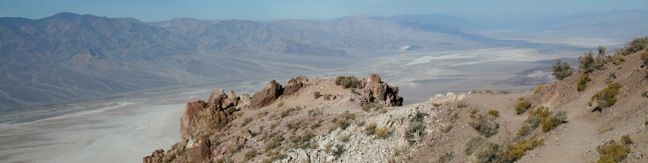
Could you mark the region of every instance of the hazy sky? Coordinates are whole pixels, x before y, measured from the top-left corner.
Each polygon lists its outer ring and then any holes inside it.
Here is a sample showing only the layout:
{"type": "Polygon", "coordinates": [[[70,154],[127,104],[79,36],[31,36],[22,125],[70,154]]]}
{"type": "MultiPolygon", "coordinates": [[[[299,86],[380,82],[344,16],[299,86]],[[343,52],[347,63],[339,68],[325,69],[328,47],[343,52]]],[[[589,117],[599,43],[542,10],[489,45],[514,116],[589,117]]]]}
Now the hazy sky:
{"type": "Polygon", "coordinates": [[[489,18],[494,19],[516,19],[535,18],[568,14],[589,11],[606,11],[611,10],[648,9],[648,0],[474,0],[470,1],[466,0],[0,0],[0,16],[40,18],[64,11],[110,17],[132,17],[147,21],[164,20],[177,17],[190,17],[202,19],[240,19],[263,20],[292,18],[301,19],[328,19],[353,15],[368,15],[383,16],[405,14],[432,14],[439,13],[477,19],[489,18]]]}

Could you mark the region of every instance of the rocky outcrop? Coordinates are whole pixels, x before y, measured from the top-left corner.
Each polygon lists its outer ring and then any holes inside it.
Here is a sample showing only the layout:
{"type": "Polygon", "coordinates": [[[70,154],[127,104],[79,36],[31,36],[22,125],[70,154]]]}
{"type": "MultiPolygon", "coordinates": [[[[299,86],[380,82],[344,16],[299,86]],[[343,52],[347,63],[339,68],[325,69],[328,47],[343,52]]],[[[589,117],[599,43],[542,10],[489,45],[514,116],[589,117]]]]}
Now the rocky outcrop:
{"type": "Polygon", "coordinates": [[[261,91],[254,94],[251,98],[250,106],[253,108],[260,108],[267,105],[272,103],[273,102],[283,94],[284,88],[274,80],[273,80],[267,84],[261,91]]]}
{"type": "Polygon", "coordinates": [[[398,95],[399,89],[398,87],[393,87],[382,81],[379,75],[374,73],[369,76],[366,80],[363,90],[363,95],[365,103],[379,103],[384,104],[388,106],[402,106],[403,102],[403,98],[398,95]]]}
{"type": "Polygon", "coordinates": [[[293,95],[297,93],[301,89],[305,86],[305,84],[308,80],[309,79],[303,76],[299,76],[295,78],[291,78],[286,85],[284,90],[283,95],[293,95]]]}
{"type": "MultiPolygon", "coordinates": [[[[248,149],[249,145],[266,148],[271,139],[263,137],[276,137],[271,140],[279,143],[288,143],[283,141],[289,138],[293,145],[299,141],[299,136],[289,134],[275,135],[281,132],[273,127],[266,128],[243,128],[250,123],[254,123],[256,117],[272,114],[274,107],[267,107],[274,102],[290,98],[311,99],[312,94],[306,94],[309,98],[300,98],[305,90],[313,91],[312,88],[326,88],[328,79],[311,79],[300,76],[288,81],[285,87],[273,80],[268,83],[263,89],[251,96],[244,94],[239,96],[233,91],[227,92],[221,89],[216,90],[212,92],[206,102],[202,100],[193,101],[186,104],[185,112],[181,115],[180,129],[182,140],[166,151],[162,150],[157,150],[142,160],[146,163],[171,162],[218,162],[218,160],[242,160],[241,156],[254,155],[255,151],[241,150],[248,149]],[[245,116],[245,112],[237,112],[246,109],[257,109],[259,108],[270,109],[264,114],[257,114],[257,116],[245,116]],[[323,83],[318,87],[308,87],[323,83]],[[261,133],[265,136],[255,136],[261,133]],[[240,120],[236,117],[245,117],[240,120]]],[[[356,90],[346,90],[338,93],[330,100],[335,100],[337,96],[346,96],[362,100],[365,104],[372,103],[381,103],[391,106],[402,106],[402,97],[398,96],[398,87],[392,87],[383,82],[377,74],[372,74],[369,78],[362,81],[363,87],[356,90]]],[[[352,104],[359,104],[345,99],[337,101],[352,104]]],[[[278,113],[273,115],[287,116],[290,114],[278,113]]],[[[309,158],[302,152],[301,158],[309,158]]],[[[311,115],[318,115],[313,111],[311,115]]],[[[289,123],[281,126],[290,126],[289,123]]],[[[282,144],[275,145],[282,146],[282,144]]]]}

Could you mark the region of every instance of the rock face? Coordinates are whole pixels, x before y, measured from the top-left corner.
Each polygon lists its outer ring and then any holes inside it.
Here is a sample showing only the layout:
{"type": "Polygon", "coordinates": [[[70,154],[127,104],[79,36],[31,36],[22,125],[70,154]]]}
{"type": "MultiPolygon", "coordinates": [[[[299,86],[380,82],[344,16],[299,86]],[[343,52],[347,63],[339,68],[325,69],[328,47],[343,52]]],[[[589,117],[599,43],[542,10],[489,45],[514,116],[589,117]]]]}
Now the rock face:
{"type": "Polygon", "coordinates": [[[283,95],[291,95],[295,94],[300,91],[299,90],[305,86],[305,82],[309,81],[308,80],[308,78],[301,76],[299,76],[295,78],[291,78],[286,85],[284,90],[283,95]]]}
{"type": "Polygon", "coordinates": [[[250,106],[253,108],[260,108],[269,104],[273,102],[283,94],[284,88],[274,80],[273,80],[267,84],[261,91],[254,94],[251,98],[250,106]]]}
{"type": "Polygon", "coordinates": [[[366,80],[363,93],[365,98],[366,103],[367,102],[380,103],[384,104],[388,106],[402,106],[403,98],[398,95],[399,87],[390,87],[387,83],[383,82],[378,74],[371,74],[366,80]]]}

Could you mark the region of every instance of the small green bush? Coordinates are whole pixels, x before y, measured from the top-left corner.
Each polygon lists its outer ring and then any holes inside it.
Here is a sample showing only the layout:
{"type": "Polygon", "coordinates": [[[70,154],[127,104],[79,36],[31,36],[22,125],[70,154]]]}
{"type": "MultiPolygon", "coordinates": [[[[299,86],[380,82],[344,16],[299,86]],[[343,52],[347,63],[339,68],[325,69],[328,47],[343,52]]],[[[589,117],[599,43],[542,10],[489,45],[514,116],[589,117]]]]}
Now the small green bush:
{"type": "Polygon", "coordinates": [[[526,136],[537,128],[537,127],[541,126],[543,132],[548,132],[560,125],[567,122],[566,120],[567,118],[566,113],[561,111],[554,114],[553,112],[549,111],[549,108],[545,107],[540,107],[530,112],[528,118],[524,122],[521,128],[518,130],[517,135],[518,137],[522,137],[526,136]]]}
{"type": "Polygon", "coordinates": [[[579,68],[582,73],[589,73],[593,71],[594,69],[594,62],[595,62],[592,51],[588,51],[582,56],[578,59],[580,63],[580,64],[579,68]]]}
{"type": "Polygon", "coordinates": [[[623,55],[629,55],[642,50],[648,48],[648,37],[641,37],[643,38],[639,38],[635,39],[632,41],[622,49],[621,49],[619,53],[623,55]]]}
{"type": "Polygon", "coordinates": [[[321,93],[322,92],[316,91],[312,93],[314,94],[313,95],[315,99],[317,99],[321,97],[322,96],[321,93]]]}
{"type": "Polygon", "coordinates": [[[609,141],[604,144],[597,147],[597,151],[598,151],[600,155],[599,159],[596,163],[614,163],[623,161],[631,151],[630,148],[625,145],[618,143],[613,140],[609,141]]]}
{"type": "Polygon", "coordinates": [[[469,156],[470,162],[484,163],[488,163],[497,161],[498,160],[497,156],[502,150],[501,146],[497,144],[490,142],[487,140],[481,137],[472,137],[467,143],[465,148],[464,153],[469,156]]]}
{"type": "Polygon", "coordinates": [[[499,124],[494,119],[498,118],[488,114],[481,114],[474,112],[471,115],[471,120],[468,124],[472,127],[482,135],[486,137],[489,137],[494,135],[497,134],[499,128],[499,124]]]}
{"type": "Polygon", "coordinates": [[[520,115],[521,114],[527,111],[532,105],[529,101],[524,98],[519,98],[516,103],[515,108],[516,114],[520,115]]]}
{"type": "Polygon", "coordinates": [[[541,139],[538,139],[534,138],[532,139],[524,140],[513,143],[507,145],[505,150],[504,151],[504,152],[498,154],[498,162],[511,163],[515,162],[516,161],[526,154],[526,152],[532,150],[536,147],[543,144],[545,140],[541,139]]]}
{"type": "Polygon", "coordinates": [[[489,110],[487,113],[492,116],[496,117],[497,118],[500,116],[499,111],[495,110],[489,110]]]}
{"type": "Polygon", "coordinates": [[[641,53],[641,59],[643,60],[643,64],[644,66],[648,66],[648,51],[643,51],[645,52],[641,53]]]}
{"type": "Polygon", "coordinates": [[[339,158],[346,150],[344,149],[342,145],[336,145],[334,149],[333,148],[332,153],[335,157],[335,158],[339,158]]]}
{"type": "Polygon", "coordinates": [[[426,127],[426,124],[424,123],[424,119],[428,114],[420,112],[416,112],[416,113],[410,120],[410,122],[404,136],[409,143],[412,144],[416,142],[417,141],[416,139],[422,136],[423,136],[423,131],[426,127]]]}
{"type": "Polygon", "coordinates": [[[642,95],[642,97],[648,98],[648,91],[644,91],[642,95]]]}
{"type": "Polygon", "coordinates": [[[335,84],[341,86],[346,89],[349,88],[362,88],[362,84],[360,80],[353,76],[338,76],[335,81],[335,84]]]}
{"type": "Polygon", "coordinates": [[[585,90],[587,86],[587,83],[592,80],[590,79],[588,74],[581,74],[579,77],[578,83],[577,86],[577,91],[579,91],[580,92],[585,90]]]}
{"type": "Polygon", "coordinates": [[[594,102],[598,104],[595,109],[596,110],[600,111],[604,108],[610,107],[611,106],[615,104],[617,100],[617,95],[619,94],[619,90],[621,87],[621,85],[617,83],[613,83],[613,84],[608,85],[608,87],[602,90],[596,94],[591,98],[592,102],[594,102]]]}
{"type": "Polygon", "coordinates": [[[553,66],[553,75],[556,79],[561,80],[570,76],[573,74],[573,70],[568,63],[560,61],[557,61],[553,66]]]}

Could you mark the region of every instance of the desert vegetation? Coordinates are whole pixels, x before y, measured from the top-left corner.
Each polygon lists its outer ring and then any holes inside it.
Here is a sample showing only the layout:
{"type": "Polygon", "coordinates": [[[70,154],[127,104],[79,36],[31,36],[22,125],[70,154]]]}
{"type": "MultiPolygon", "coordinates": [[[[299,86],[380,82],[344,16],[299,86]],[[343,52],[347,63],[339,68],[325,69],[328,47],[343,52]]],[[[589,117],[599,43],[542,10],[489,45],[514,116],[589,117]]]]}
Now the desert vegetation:
{"type": "Polygon", "coordinates": [[[335,80],[335,84],[341,86],[345,88],[362,88],[362,83],[360,80],[353,76],[337,76],[335,80]]]}
{"type": "Polygon", "coordinates": [[[480,113],[477,111],[473,111],[470,116],[471,120],[468,124],[477,131],[477,132],[486,137],[489,137],[494,135],[497,134],[499,128],[499,124],[495,121],[497,117],[490,114],[486,114],[480,113]]]}
{"type": "Polygon", "coordinates": [[[587,83],[591,80],[589,76],[589,74],[585,73],[584,73],[580,75],[578,79],[577,86],[577,91],[582,92],[580,91],[584,91],[587,87],[587,83]]]}
{"type": "Polygon", "coordinates": [[[557,61],[553,66],[553,75],[556,79],[561,80],[570,76],[573,74],[573,70],[570,65],[565,62],[559,61],[557,61]]]}
{"type": "Polygon", "coordinates": [[[516,114],[520,115],[521,114],[527,111],[528,109],[532,107],[532,105],[527,99],[523,98],[519,98],[516,102],[515,109],[516,114]]]}
{"type": "Polygon", "coordinates": [[[595,106],[594,111],[602,111],[602,109],[609,107],[613,105],[617,102],[617,95],[619,94],[619,90],[621,87],[621,85],[617,83],[614,83],[609,85],[604,89],[592,96],[590,104],[596,105],[595,106]]]}
{"type": "Polygon", "coordinates": [[[550,111],[548,107],[539,107],[529,113],[528,117],[523,123],[517,133],[517,137],[521,138],[526,136],[533,132],[536,128],[541,127],[542,132],[548,132],[560,125],[567,122],[566,112],[560,112],[554,113],[550,111]]]}
{"type": "Polygon", "coordinates": [[[613,140],[610,140],[604,144],[597,147],[597,150],[599,154],[600,155],[598,161],[597,159],[597,163],[613,163],[622,162],[627,156],[631,151],[630,147],[626,144],[620,143],[613,140]]]}

